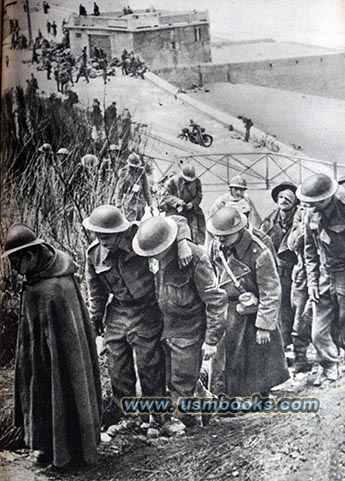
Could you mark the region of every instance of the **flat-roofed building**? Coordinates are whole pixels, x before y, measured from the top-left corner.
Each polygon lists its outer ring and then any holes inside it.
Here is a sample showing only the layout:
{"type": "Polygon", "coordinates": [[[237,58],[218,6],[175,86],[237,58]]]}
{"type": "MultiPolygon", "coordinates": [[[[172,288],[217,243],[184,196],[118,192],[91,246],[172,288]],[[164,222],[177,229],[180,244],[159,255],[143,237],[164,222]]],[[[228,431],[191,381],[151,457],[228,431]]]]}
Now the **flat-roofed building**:
{"type": "Polygon", "coordinates": [[[92,55],[94,47],[102,48],[109,60],[115,57],[119,58],[124,49],[137,55],[146,62],[151,70],[169,66],[192,65],[211,62],[211,56],[209,22],[209,16],[208,11],[200,11],[178,12],[149,9],[135,11],[131,14],[125,14],[121,11],[117,12],[102,13],[98,16],[89,15],[85,16],[71,15],[68,25],[71,50],[74,55],[79,56],[84,46],[88,48],[89,55],[92,55]]]}

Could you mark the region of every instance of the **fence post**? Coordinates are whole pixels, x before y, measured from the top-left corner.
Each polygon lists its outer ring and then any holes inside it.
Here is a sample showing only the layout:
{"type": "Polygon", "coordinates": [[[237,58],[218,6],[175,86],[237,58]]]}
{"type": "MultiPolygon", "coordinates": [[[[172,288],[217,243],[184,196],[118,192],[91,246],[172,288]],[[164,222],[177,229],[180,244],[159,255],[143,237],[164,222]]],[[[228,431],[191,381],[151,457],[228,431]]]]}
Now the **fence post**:
{"type": "Polygon", "coordinates": [[[270,189],[269,188],[269,156],[270,155],[266,154],[266,163],[265,176],[266,190],[270,189]]]}
{"type": "Polygon", "coordinates": [[[337,179],[337,162],[333,162],[333,174],[335,179],[337,179]]]}

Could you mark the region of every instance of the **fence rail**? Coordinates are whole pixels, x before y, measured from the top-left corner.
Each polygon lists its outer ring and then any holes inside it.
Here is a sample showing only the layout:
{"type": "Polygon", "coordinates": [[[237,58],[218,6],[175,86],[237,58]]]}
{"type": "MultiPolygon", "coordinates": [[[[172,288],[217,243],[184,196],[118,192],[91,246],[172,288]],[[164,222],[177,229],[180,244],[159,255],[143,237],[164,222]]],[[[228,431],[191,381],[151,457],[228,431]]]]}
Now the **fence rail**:
{"type": "Polygon", "coordinates": [[[285,180],[300,184],[308,177],[317,173],[324,173],[336,179],[345,174],[345,166],[338,163],[281,153],[265,152],[252,152],[242,153],[197,154],[180,156],[174,161],[163,159],[155,159],[154,162],[162,178],[178,170],[182,164],[191,163],[195,166],[198,176],[202,181],[204,190],[209,192],[224,189],[225,184],[229,184],[231,178],[236,175],[243,174],[247,181],[248,187],[257,190],[269,190],[275,185],[285,180]]]}

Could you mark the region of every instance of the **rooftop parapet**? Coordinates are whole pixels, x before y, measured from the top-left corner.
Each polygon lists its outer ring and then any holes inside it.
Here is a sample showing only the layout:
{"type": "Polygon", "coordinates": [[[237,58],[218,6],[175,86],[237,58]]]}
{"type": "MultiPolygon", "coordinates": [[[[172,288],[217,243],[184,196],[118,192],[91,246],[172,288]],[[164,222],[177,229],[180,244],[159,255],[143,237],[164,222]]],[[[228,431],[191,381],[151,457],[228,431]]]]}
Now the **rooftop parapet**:
{"type": "Polygon", "coordinates": [[[132,14],[128,14],[124,15],[123,12],[106,12],[98,16],[89,15],[87,16],[80,16],[75,14],[70,17],[68,26],[71,28],[81,27],[88,28],[96,27],[101,28],[118,29],[130,31],[134,31],[143,29],[160,28],[171,26],[177,26],[193,24],[209,23],[209,15],[207,10],[203,11],[192,11],[184,12],[162,11],[149,9],[147,10],[140,10],[136,11],[132,14]]]}

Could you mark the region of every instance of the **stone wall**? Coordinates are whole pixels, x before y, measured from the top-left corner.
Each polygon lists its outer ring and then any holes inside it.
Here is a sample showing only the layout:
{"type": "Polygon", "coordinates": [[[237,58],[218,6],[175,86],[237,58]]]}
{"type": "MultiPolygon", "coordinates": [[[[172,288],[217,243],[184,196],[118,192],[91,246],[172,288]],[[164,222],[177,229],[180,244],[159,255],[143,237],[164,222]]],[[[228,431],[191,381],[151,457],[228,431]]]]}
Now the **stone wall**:
{"type": "Polygon", "coordinates": [[[260,86],[310,93],[310,84],[317,85],[322,89],[322,85],[331,82],[337,82],[345,76],[345,54],[340,52],[335,54],[319,55],[272,60],[225,64],[210,65],[202,65],[186,68],[174,68],[156,69],[155,73],[177,86],[183,88],[190,88],[194,85],[202,86],[207,83],[223,82],[240,83],[248,83],[260,86]]]}
{"type": "Polygon", "coordinates": [[[210,34],[208,25],[200,25],[159,29],[155,30],[138,32],[134,33],[134,51],[140,55],[149,66],[152,71],[164,67],[166,65],[177,66],[211,62],[210,34]],[[196,29],[199,29],[200,40],[196,42],[196,29]]]}

